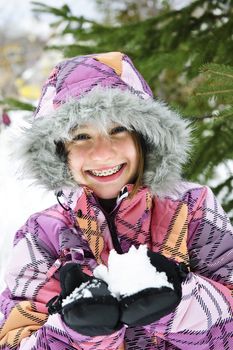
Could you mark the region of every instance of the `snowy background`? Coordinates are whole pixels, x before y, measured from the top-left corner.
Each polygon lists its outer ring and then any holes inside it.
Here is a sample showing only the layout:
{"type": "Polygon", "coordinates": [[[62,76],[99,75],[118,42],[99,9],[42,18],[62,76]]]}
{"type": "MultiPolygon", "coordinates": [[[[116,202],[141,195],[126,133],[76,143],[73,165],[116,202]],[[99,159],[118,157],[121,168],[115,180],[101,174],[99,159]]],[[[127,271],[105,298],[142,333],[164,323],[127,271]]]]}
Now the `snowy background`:
{"type": "MultiPolygon", "coordinates": [[[[8,30],[8,34],[13,35],[11,36],[19,35],[19,32],[28,35],[32,33],[41,36],[48,36],[50,31],[49,22],[52,18],[48,15],[43,15],[43,21],[38,22],[35,16],[33,16],[32,11],[33,6],[32,1],[28,0],[7,0],[0,0],[0,28],[4,28],[8,30]]],[[[95,1],[93,0],[38,0],[38,2],[51,6],[56,7],[60,7],[65,4],[69,6],[74,14],[79,16],[83,15],[89,18],[93,18],[97,19],[98,15],[95,8],[95,1]]]]}

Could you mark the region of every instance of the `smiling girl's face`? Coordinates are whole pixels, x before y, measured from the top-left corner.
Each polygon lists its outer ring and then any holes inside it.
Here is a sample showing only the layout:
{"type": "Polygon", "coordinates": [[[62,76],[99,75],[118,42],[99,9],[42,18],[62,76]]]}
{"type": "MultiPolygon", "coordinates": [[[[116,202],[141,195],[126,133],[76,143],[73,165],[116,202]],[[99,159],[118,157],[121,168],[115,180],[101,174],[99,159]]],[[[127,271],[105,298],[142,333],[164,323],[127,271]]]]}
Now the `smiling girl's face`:
{"type": "Polygon", "coordinates": [[[113,123],[106,134],[98,130],[93,126],[88,124],[77,128],[72,132],[72,141],[67,145],[68,153],[68,164],[73,177],[79,185],[89,186],[99,198],[108,199],[117,197],[120,191],[124,185],[134,182],[137,174],[139,159],[138,153],[131,133],[124,127],[113,123]]]}

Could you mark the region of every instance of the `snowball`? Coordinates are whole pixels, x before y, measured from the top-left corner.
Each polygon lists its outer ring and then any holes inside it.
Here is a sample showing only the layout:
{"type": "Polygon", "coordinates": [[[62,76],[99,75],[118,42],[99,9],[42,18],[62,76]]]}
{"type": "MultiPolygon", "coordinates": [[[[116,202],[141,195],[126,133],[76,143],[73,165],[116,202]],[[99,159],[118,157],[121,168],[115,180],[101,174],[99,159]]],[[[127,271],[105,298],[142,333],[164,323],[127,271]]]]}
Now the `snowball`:
{"type": "Polygon", "coordinates": [[[138,249],[133,246],[129,249],[128,253],[122,254],[118,254],[115,250],[111,250],[108,262],[108,269],[103,265],[99,265],[94,271],[94,276],[99,278],[107,282],[109,291],[118,298],[121,296],[129,296],[134,294],[147,288],[156,288],[167,287],[174,289],[172,284],[168,282],[167,276],[165,272],[158,272],[155,267],[151,263],[147,253],[147,247],[144,245],[140,245],[138,249]]]}
{"type": "Polygon", "coordinates": [[[108,270],[106,266],[102,264],[99,265],[95,268],[93,272],[94,276],[94,277],[98,278],[102,280],[108,284],[109,284],[109,275],[108,270]]]}

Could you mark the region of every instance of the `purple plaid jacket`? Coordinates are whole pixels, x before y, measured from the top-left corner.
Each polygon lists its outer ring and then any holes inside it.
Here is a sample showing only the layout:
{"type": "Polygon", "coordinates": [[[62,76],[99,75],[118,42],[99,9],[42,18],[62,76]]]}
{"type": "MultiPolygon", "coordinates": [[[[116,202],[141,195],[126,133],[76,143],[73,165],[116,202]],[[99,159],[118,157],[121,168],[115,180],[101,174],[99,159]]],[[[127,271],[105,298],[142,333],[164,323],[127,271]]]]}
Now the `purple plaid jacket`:
{"type": "Polygon", "coordinates": [[[162,200],[158,197],[153,197],[146,187],[141,188],[135,197],[131,199],[126,196],[131,189],[130,185],[119,195],[115,220],[119,242],[123,251],[127,252],[131,245],[146,244],[149,248],[177,261],[183,261],[190,264],[190,273],[182,285],[182,300],[174,312],[145,327],[123,327],[117,332],[109,336],[88,337],[77,333],[66,326],[58,314],[48,316],[46,305],[49,299],[60,292],[60,288],[58,271],[60,266],[68,261],[75,261],[82,265],[84,271],[90,273],[99,261],[106,263],[109,252],[113,247],[106,218],[91,191],[85,187],[66,195],[66,204],[71,209],[67,212],[58,204],[42,212],[32,215],[25,224],[16,234],[14,242],[14,254],[6,277],[7,287],[0,297],[1,310],[4,315],[0,330],[0,349],[5,350],[11,349],[34,350],[71,350],[75,349],[86,350],[137,350],[141,349],[154,350],[228,350],[233,349],[233,301],[231,293],[233,289],[233,230],[227,217],[209,188],[187,183],[180,183],[179,193],[162,200]],[[94,248],[93,242],[100,246],[98,250],[94,248]]]}

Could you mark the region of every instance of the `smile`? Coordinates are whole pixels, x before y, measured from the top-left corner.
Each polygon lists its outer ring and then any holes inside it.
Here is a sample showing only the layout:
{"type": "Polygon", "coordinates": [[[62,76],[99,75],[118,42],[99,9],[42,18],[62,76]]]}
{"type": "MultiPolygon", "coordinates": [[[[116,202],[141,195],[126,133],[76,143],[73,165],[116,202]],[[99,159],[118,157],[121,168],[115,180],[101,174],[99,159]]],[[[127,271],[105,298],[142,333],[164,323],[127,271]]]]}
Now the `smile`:
{"type": "Polygon", "coordinates": [[[118,165],[114,167],[108,169],[100,170],[89,170],[89,174],[90,173],[95,176],[100,177],[104,177],[112,175],[118,172],[123,166],[123,164],[119,164],[121,165],[118,165]]]}

